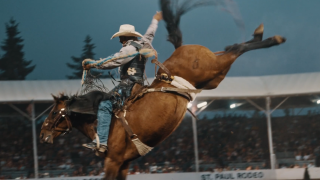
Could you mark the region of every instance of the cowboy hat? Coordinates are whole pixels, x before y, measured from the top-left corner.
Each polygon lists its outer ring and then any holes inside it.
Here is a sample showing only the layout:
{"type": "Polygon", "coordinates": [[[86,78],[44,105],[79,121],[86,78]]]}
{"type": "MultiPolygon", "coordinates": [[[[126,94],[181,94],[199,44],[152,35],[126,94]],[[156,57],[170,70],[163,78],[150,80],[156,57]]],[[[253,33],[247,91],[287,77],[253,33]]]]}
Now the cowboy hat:
{"type": "Polygon", "coordinates": [[[123,36],[130,36],[141,37],[143,36],[139,33],[135,31],[135,27],[133,25],[127,24],[123,24],[125,25],[121,25],[119,29],[119,32],[115,33],[111,38],[112,40],[114,37],[123,36]]]}

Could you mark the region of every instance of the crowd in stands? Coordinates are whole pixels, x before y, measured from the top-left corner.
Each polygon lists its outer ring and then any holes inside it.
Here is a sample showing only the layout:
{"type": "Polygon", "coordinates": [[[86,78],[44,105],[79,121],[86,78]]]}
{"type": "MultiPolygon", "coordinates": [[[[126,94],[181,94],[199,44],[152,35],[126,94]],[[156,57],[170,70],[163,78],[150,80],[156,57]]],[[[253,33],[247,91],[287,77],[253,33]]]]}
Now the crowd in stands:
{"type": "Polygon", "coordinates": [[[312,115],[310,111],[307,116],[289,116],[278,118],[273,118],[272,125],[274,139],[273,137],[274,148],[276,152],[286,152],[290,151],[295,152],[295,156],[296,160],[305,160],[314,159],[314,155],[320,153],[320,124],[319,120],[320,116],[318,115],[312,115]]]}
{"type": "MultiPolygon", "coordinates": [[[[257,115],[249,118],[245,115],[236,115],[228,114],[226,115],[216,115],[211,118],[203,117],[197,123],[199,157],[200,171],[207,171],[242,170],[246,169],[248,170],[268,168],[269,158],[267,127],[265,117],[257,115]],[[244,164],[244,168],[235,167],[237,163],[244,164]]],[[[63,177],[72,176],[103,175],[103,160],[95,156],[93,152],[81,146],[81,145],[90,141],[86,137],[76,130],[71,133],[55,139],[53,144],[40,144],[38,139],[38,164],[41,177],[51,177],[56,176],[63,177]],[[53,174],[51,170],[63,170],[60,172],[53,174]]],[[[186,117],[176,131],[164,141],[154,148],[150,153],[145,156],[133,161],[130,167],[129,174],[152,173],[187,172],[194,172],[194,149],[192,125],[192,121],[190,117],[186,117]]],[[[320,142],[318,138],[320,135],[320,115],[316,114],[310,114],[303,116],[286,116],[273,118],[272,123],[274,148],[275,152],[295,152],[295,156],[296,160],[312,160],[319,156],[320,152],[320,142]]],[[[26,171],[26,178],[33,178],[33,168],[34,166],[31,122],[21,117],[8,117],[4,118],[0,118],[0,178],[10,178],[9,172],[26,171]]],[[[315,167],[311,163],[303,165],[280,164],[278,168],[315,167]]],[[[37,137],[40,131],[41,122],[37,126],[37,137]]]]}
{"type": "MultiPolygon", "coordinates": [[[[224,116],[226,117],[217,116],[212,119],[208,119],[205,117],[201,120],[197,122],[198,142],[199,156],[200,164],[216,164],[223,169],[230,162],[260,162],[265,160],[268,151],[264,150],[262,143],[262,139],[258,130],[261,125],[258,121],[242,116],[229,116],[224,116]]],[[[165,165],[170,165],[171,168],[179,167],[184,171],[192,171],[191,167],[194,162],[194,154],[193,135],[191,118],[185,118],[184,120],[174,133],[162,143],[151,151],[149,156],[143,157],[137,160],[138,164],[156,164],[161,162],[165,165]]]]}
{"type": "Polygon", "coordinates": [[[23,120],[20,118],[12,119],[14,118],[1,118],[0,123],[0,163],[1,171],[18,171],[33,168],[33,154],[32,133],[30,121],[23,120]]]}

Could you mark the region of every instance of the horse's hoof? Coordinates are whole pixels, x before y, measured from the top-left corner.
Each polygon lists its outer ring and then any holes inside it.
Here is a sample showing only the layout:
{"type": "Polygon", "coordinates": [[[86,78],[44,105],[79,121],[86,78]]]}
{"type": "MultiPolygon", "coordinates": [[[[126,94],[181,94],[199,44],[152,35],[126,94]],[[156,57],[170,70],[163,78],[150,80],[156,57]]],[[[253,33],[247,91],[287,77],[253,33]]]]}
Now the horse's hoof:
{"type": "Polygon", "coordinates": [[[255,30],[253,35],[263,34],[264,30],[264,25],[262,24],[260,24],[255,30]]]}
{"type": "Polygon", "coordinates": [[[277,35],[273,37],[274,41],[275,39],[277,43],[280,44],[285,42],[286,40],[287,39],[278,35],[277,35]]]}

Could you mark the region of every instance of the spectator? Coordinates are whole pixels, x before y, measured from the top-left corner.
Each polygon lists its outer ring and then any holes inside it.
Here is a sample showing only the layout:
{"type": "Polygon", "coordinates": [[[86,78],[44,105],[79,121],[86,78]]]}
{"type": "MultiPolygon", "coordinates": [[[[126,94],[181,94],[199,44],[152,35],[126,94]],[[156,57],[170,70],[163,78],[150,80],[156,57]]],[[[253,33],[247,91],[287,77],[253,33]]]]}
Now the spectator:
{"type": "Polygon", "coordinates": [[[298,161],[302,160],[302,157],[301,152],[298,152],[297,154],[296,152],[295,159],[298,161]]]}
{"type": "Polygon", "coordinates": [[[313,163],[311,162],[310,162],[307,167],[310,168],[314,168],[315,167],[313,163]]]}

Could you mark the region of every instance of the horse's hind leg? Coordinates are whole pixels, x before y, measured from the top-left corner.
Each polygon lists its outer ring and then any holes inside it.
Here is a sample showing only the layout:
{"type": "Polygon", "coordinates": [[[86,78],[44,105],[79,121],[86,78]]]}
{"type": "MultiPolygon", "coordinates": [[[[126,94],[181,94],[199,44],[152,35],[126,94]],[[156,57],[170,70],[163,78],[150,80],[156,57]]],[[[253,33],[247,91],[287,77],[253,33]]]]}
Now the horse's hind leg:
{"type": "Polygon", "coordinates": [[[231,67],[231,65],[227,66],[226,67],[226,68],[217,75],[214,79],[209,82],[206,83],[205,86],[203,86],[199,85],[199,88],[209,89],[213,89],[217,88],[221,81],[223,80],[230,69],[231,67]]]}
{"type": "Polygon", "coordinates": [[[264,29],[264,25],[262,24],[260,24],[255,30],[253,34],[253,39],[249,41],[248,41],[244,43],[249,43],[262,41],[263,37],[264,29]]]}
{"type": "MultiPolygon", "coordinates": [[[[260,24],[255,30],[252,36],[253,36],[253,39],[250,40],[244,43],[245,44],[253,43],[254,42],[258,42],[262,41],[264,30],[264,25],[262,24],[260,24]]],[[[236,44],[228,46],[225,49],[225,51],[229,51],[230,49],[240,45],[241,44],[236,44]]]]}
{"type": "Polygon", "coordinates": [[[226,52],[232,52],[239,55],[248,51],[258,49],[271,47],[285,42],[286,40],[286,39],[280,36],[275,36],[262,41],[263,34],[264,30],[264,27],[262,23],[258,28],[256,28],[253,34],[253,39],[244,43],[240,44],[236,44],[229,46],[228,45],[225,49],[226,52]]]}
{"type": "Polygon", "coordinates": [[[237,44],[230,46],[226,47],[226,52],[232,52],[238,55],[240,55],[248,51],[254,50],[257,49],[268,48],[277,45],[279,45],[285,42],[286,40],[286,39],[280,36],[276,35],[277,36],[274,36],[259,42],[246,43],[242,44],[237,44]]]}
{"type": "Polygon", "coordinates": [[[242,44],[242,53],[252,50],[264,48],[267,48],[284,43],[286,40],[286,39],[280,36],[276,35],[276,36],[271,37],[260,42],[256,42],[250,43],[242,44]]]}

